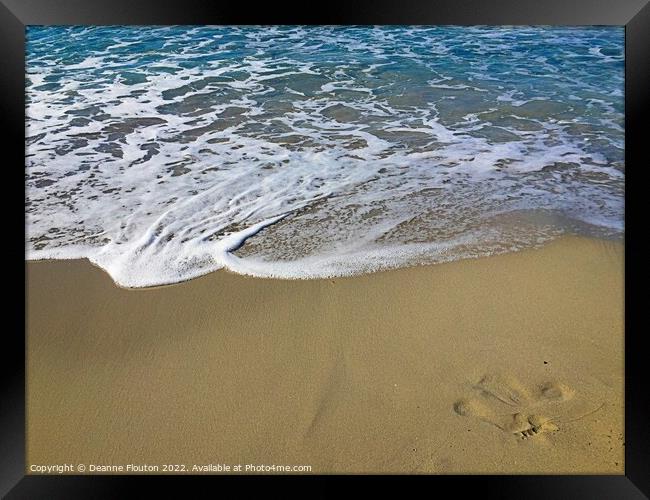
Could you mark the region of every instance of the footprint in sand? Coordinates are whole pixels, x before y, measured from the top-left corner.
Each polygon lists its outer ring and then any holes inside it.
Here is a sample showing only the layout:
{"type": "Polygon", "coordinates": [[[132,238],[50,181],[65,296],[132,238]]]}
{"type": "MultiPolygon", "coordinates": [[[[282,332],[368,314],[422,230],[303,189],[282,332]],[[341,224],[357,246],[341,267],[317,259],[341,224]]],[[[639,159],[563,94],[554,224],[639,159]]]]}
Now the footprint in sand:
{"type": "Polygon", "coordinates": [[[582,418],[601,409],[602,405],[594,410],[578,416],[567,402],[573,399],[576,392],[566,385],[558,382],[545,382],[531,388],[524,386],[512,377],[496,375],[486,375],[472,387],[474,396],[458,400],[453,407],[458,415],[477,418],[521,439],[527,439],[545,432],[559,431],[558,425],[582,418]]]}

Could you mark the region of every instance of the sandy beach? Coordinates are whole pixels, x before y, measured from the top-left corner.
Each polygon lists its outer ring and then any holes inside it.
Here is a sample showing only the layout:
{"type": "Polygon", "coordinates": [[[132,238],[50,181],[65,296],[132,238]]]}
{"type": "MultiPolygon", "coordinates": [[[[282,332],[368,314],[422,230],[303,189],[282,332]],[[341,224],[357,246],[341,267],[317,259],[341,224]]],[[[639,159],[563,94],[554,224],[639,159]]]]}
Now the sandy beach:
{"type": "Polygon", "coordinates": [[[32,464],[183,464],[188,468],[212,464],[309,465],[312,473],[385,473],[622,474],[624,470],[624,251],[622,242],[565,237],[539,249],[438,265],[408,268],[342,279],[296,280],[258,279],[220,271],[178,285],[130,290],[117,287],[105,272],[84,260],[27,262],[27,474],[32,464]]]}

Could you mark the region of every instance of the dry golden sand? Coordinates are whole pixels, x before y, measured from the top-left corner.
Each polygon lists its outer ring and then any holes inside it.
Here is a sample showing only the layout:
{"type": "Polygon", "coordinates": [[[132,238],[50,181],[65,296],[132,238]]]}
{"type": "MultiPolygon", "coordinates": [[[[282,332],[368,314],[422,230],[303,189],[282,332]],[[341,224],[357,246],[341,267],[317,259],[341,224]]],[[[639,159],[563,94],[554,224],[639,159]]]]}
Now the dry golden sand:
{"type": "Polygon", "coordinates": [[[567,237],[538,250],[342,279],[301,281],[265,280],[218,272],[179,285],[141,290],[118,289],[107,274],[85,261],[28,262],[27,311],[27,456],[29,464],[253,464],[312,465],[312,473],[356,472],[491,473],[623,473],[623,244],[567,237]]]}

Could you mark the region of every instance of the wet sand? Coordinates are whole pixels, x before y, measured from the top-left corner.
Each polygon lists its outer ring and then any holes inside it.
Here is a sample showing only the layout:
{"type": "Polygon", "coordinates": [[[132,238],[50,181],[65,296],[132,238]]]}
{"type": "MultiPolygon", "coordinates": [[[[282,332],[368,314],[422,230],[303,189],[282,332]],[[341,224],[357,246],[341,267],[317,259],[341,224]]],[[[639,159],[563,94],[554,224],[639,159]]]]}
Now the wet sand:
{"type": "Polygon", "coordinates": [[[312,473],[602,473],[623,474],[623,366],[624,344],[623,246],[620,242],[567,237],[539,249],[498,256],[329,280],[292,281],[251,278],[221,271],[178,285],[130,291],[116,287],[108,275],[85,260],[27,262],[27,473],[31,464],[183,464],[189,472],[193,465],[310,465],[312,473]]]}

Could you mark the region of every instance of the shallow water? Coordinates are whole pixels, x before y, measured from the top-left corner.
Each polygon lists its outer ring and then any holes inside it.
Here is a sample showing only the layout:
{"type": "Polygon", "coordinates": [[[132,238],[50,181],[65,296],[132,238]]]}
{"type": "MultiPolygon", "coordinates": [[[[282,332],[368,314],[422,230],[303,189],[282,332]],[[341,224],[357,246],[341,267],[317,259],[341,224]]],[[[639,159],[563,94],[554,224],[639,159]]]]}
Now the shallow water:
{"type": "Polygon", "coordinates": [[[624,65],[622,28],[463,27],[30,27],[27,32],[26,258],[90,258],[123,286],[147,286],[186,280],[223,267],[260,277],[305,278],[363,273],[379,269],[481,256],[535,246],[566,233],[619,238],[623,231],[624,156],[623,99],[624,65]]]}

